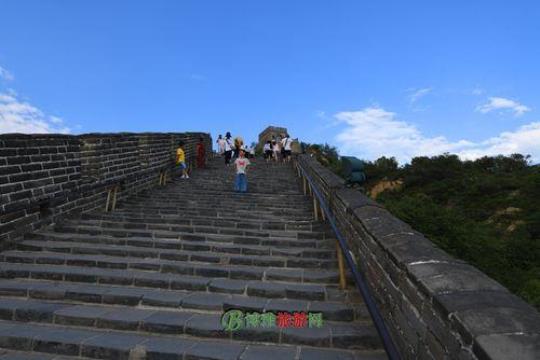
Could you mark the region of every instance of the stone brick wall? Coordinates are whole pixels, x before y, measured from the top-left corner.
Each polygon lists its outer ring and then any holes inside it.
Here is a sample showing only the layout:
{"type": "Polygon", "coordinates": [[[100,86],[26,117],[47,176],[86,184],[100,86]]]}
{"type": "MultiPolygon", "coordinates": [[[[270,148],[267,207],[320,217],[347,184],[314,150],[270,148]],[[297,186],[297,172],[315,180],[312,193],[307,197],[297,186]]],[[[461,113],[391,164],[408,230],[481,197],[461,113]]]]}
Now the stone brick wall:
{"type": "Polygon", "coordinates": [[[345,187],[342,179],[324,167],[309,155],[299,155],[298,162],[314,181],[323,194],[338,223],[338,227],[346,239],[360,269],[365,276],[387,325],[404,358],[411,359],[536,359],[540,353],[540,314],[532,307],[511,293],[501,285],[472,266],[450,256],[408,225],[392,215],[380,205],[357,191],[345,187]]]}
{"type": "Polygon", "coordinates": [[[0,247],[6,247],[26,232],[40,227],[56,220],[59,216],[104,207],[106,200],[107,190],[114,185],[120,185],[119,199],[158,184],[159,170],[173,166],[175,158],[175,151],[180,140],[184,141],[187,161],[192,163],[195,158],[195,146],[200,136],[204,138],[207,152],[211,152],[212,141],[209,134],[201,133],[121,133],[119,134],[87,134],[78,136],[62,135],[33,135],[11,134],[0,135],[0,247]]]}

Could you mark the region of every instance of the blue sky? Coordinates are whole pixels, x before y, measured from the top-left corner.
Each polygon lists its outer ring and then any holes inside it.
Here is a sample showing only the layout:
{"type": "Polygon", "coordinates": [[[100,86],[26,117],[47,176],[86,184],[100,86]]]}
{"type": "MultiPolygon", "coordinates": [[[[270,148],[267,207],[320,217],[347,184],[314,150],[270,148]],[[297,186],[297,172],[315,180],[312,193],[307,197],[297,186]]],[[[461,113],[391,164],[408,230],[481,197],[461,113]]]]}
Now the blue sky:
{"type": "Polygon", "coordinates": [[[308,142],[327,142],[338,147],[342,153],[372,159],[384,155],[397,157],[402,163],[417,155],[433,155],[448,151],[470,159],[486,154],[523,152],[540,161],[540,3],[536,1],[421,1],[55,1],[1,0],[0,13],[0,132],[74,132],[206,131],[215,136],[228,130],[252,141],[267,124],[287,126],[292,136],[308,142]]]}

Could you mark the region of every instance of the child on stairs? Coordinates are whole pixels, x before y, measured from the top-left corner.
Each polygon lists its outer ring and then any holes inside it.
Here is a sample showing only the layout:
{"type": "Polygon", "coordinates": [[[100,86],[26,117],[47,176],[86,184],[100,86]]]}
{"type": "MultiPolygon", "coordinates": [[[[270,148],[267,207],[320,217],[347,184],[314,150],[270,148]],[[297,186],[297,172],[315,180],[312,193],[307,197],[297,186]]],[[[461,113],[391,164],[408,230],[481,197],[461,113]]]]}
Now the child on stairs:
{"type": "Polygon", "coordinates": [[[234,162],[236,169],[236,175],[235,184],[234,188],[236,192],[244,193],[247,192],[247,183],[246,170],[247,166],[251,164],[249,160],[245,156],[244,150],[239,150],[239,156],[234,162]]]}

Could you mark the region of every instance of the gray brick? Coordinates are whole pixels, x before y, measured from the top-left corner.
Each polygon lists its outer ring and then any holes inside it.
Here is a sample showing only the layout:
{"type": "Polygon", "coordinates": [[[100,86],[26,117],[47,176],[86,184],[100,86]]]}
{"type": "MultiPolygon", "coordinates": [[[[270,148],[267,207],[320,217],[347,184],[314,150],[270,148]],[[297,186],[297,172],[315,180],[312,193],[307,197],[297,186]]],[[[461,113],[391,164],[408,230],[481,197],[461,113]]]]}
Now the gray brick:
{"type": "Polygon", "coordinates": [[[82,345],[81,354],[86,357],[113,360],[128,360],[130,352],[139,344],[143,343],[146,339],[145,337],[134,335],[122,334],[108,333],[85,340],[82,345]]]}
{"type": "Polygon", "coordinates": [[[182,334],[184,330],[185,323],[194,315],[190,313],[176,312],[156,312],[142,321],[141,328],[142,330],[150,332],[161,333],[182,334]]]}
{"type": "Polygon", "coordinates": [[[204,343],[197,343],[192,347],[186,350],[186,354],[185,359],[188,360],[211,359],[220,360],[237,360],[242,352],[244,351],[245,346],[236,344],[215,343],[210,346],[204,343]]]}
{"type": "Polygon", "coordinates": [[[296,348],[294,347],[263,346],[249,345],[243,353],[239,360],[273,360],[277,359],[284,360],[294,360],[296,355],[296,348]]]}

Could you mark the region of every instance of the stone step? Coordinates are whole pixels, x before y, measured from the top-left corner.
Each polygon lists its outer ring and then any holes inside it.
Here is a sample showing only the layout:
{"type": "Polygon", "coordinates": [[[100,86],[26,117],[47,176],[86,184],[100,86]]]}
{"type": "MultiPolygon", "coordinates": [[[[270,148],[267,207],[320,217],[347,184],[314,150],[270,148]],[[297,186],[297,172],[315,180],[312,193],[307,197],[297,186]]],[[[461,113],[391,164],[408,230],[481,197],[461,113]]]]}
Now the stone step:
{"type": "Polygon", "coordinates": [[[300,258],[297,256],[286,256],[283,253],[274,255],[240,254],[234,255],[229,253],[209,251],[186,251],[149,248],[145,247],[144,248],[126,245],[122,246],[87,243],[80,243],[49,241],[38,241],[26,240],[16,244],[17,250],[32,251],[43,251],[76,254],[84,254],[118,256],[126,256],[138,258],[148,258],[168,260],[175,260],[199,262],[244,265],[296,268],[302,267],[307,268],[323,268],[328,269],[337,267],[337,261],[329,259],[325,260],[313,258],[300,258]]]}
{"type": "Polygon", "coordinates": [[[150,223],[120,220],[82,219],[76,220],[65,220],[58,224],[57,230],[67,226],[74,227],[84,226],[95,227],[100,227],[109,229],[145,231],[153,234],[157,231],[164,234],[189,233],[214,234],[218,234],[242,236],[297,239],[315,240],[332,239],[336,239],[327,231],[290,231],[280,230],[251,228],[249,224],[239,224],[235,227],[225,227],[218,225],[207,225],[199,223],[191,225],[164,223],[150,223]]]}
{"type": "Polygon", "coordinates": [[[59,224],[54,227],[55,232],[67,234],[83,234],[95,236],[108,236],[116,238],[125,238],[131,240],[137,238],[145,241],[149,241],[153,239],[165,239],[203,242],[222,243],[243,244],[267,246],[271,246],[281,248],[308,248],[327,249],[335,247],[335,241],[330,239],[324,240],[297,239],[238,235],[191,233],[157,230],[119,229],[109,229],[95,226],[59,224]]]}
{"type": "Polygon", "coordinates": [[[53,354],[49,354],[41,352],[28,352],[12,350],[8,350],[4,348],[0,348],[0,360],[90,360],[90,358],[84,357],[53,354]]]}
{"type": "Polygon", "coordinates": [[[49,300],[67,302],[77,304],[101,304],[131,306],[149,308],[164,308],[202,311],[220,314],[227,310],[236,309],[259,312],[268,311],[278,312],[282,311],[291,312],[303,310],[322,313],[325,320],[349,322],[355,320],[367,321],[369,317],[365,305],[358,302],[353,292],[348,294],[353,302],[348,300],[340,301],[327,301],[284,299],[271,299],[237,293],[241,288],[241,282],[218,280],[213,280],[210,286],[215,289],[215,293],[200,291],[174,290],[146,288],[136,288],[128,286],[51,281],[45,280],[18,280],[0,279],[0,293],[2,297],[14,297],[26,299],[49,300]]]}
{"type": "Polygon", "coordinates": [[[278,355],[280,360],[295,359],[307,360],[326,359],[345,359],[349,360],[386,359],[385,354],[378,350],[357,351],[334,349],[324,349],[302,345],[298,346],[284,345],[253,344],[243,341],[234,341],[223,339],[217,339],[209,340],[191,336],[179,335],[157,335],[100,329],[78,328],[60,325],[26,323],[14,321],[0,321],[0,344],[4,349],[30,351],[42,353],[86,357],[95,359],[122,360],[141,358],[148,360],[181,359],[191,360],[200,359],[229,360],[258,360],[273,359],[278,355]]]}
{"type": "MultiPolygon", "coordinates": [[[[291,327],[277,327],[274,320],[273,326],[252,328],[246,328],[233,332],[225,330],[221,322],[221,314],[210,314],[187,311],[174,311],[103,305],[78,305],[66,303],[11,298],[13,299],[0,299],[0,319],[9,321],[27,323],[47,323],[68,326],[74,326],[91,329],[95,328],[137,332],[142,333],[184,335],[188,339],[195,337],[200,338],[213,338],[281,344],[319,346],[348,349],[375,349],[380,346],[378,336],[371,323],[359,322],[346,323],[342,322],[325,321],[319,326],[291,327]]],[[[300,308],[297,312],[304,312],[300,308]]]]}
{"type": "MultiPolygon", "coordinates": [[[[95,245],[107,244],[119,246],[131,246],[141,248],[168,249],[175,250],[207,252],[224,253],[231,254],[281,256],[299,257],[309,259],[325,259],[332,260],[336,258],[335,248],[307,248],[298,246],[292,247],[281,247],[266,245],[252,245],[241,242],[224,242],[193,240],[165,239],[158,239],[133,237],[129,238],[113,237],[105,235],[99,236],[95,236],[84,234],[79,234],[61,233],[46,231],[41,231],[24,235],[27,240],[60,241],[78,243],[97,244],[95,245]]],[[[284,245],[283,241],[277,244],[284,245]]]]}
{"type": "Polygon", "coordinates": [[[130,197],[122,201],[123,204],[143,205],[148,204],[154,207],[174,208],[181,207],[190,207],[197,206],[203,208],[220,208],[239,209],[267,211],[275,211],[283,208],[292,211],[301,211],[310,209],[312,205],[311,198],[302,194],[287,194],[287,198],[282,198],[271,200],[266,196],[250,193],[240,194],[233,192],[225,194],[221,193],[213,193],[209,190],[191,190],[187,194],[185,190],[181,192],[176,192],[161,190],[161,193],[153,193],[141,195],[137,197],[130,197]]]}
{"type": "Polygon", "coordinates": [[[153,272],[186,274],[187,275],[224,277],[233,279],[245,277],[244,272],[249,271],[251,278],[257,280],[272,280],[296,282],[323,283],[331,283],[336,279],[337,271],[327,270],[314,270],[299,268],[289,268],[277,267],[260,264],[250,266],[241,264],[229,264],[210,262],[208,258],[198,258],[194,261],[177,259],[173,260],[168,260],[157,258],[147,258],[123,256],[77,254],[40,251],[18,251],[6,251],[0,254],[0,261],[9,263],[67,265],[94,267],[108,269],[122,269],[143,270],[153,272]]]}
{"type": "Polygon", "coordinates": [[[249,192],[242,195],[229,191],[224,191],[213,187],[214,183],[210,186],[206,186],[201,182],[187,182],[179,181],[174,184],[169,184],[163,187],[161,187],[142,191],[135,196],[147,197],[168,195],[172,194],[181,196],[182,195],[186,196],[187,198],[200,197],[204,199],[211,198],[222,199],[234,197],[240,200],[239,196],[242,196],[241,201],[259,200],[263,199],[269,203],[283,202],[287,203],[293,199],[306,199],[306,195],[304,195],[299,186],[294,193],[266,192],[249,192]]]}
{"type": "MultiPolygon", "coordinates": [[[[330,283],[321,283],[321,276],[310,278],[305,278],[305,272],[301,282],[297,280],[290,281],[278,280],[290,276],[290,272],[284,274],[283,269],[277,269],[264,272],[258,268],[246,267],[242,269],[229,270],[223,267],[198,266],[194,275],[173,273],[166,273],[138,270],[107,269],[94,267],[42,264],[10,263],[0,263],[0,278],[9,279],[39,279],[59,281],[131,286],[177,290],[190,290],[216,292],[224,291],[211,283],[217,281],[224,285],[234,287],[238,293],[244,293],[250,296],[258,296],[270,298],[282,298],[308,300],[324,300],[329,298],[327,289],[336,289],[337,275],[332,272],[320,271],[325,279],[329,272],[332,276],[330,283]],[[270,278],[264,281],[260,280],[263,276],[270,278]]],[[[170,271],[183,271],[182,267],[171,267],[170,271]]]]}
{"type": "Polygon", "coordinates": [[[262,219],[270,221],[293,220],[313,220],[313,212],[307,209],[302,210],[278,209],[269,211],[259,210],[256,211],[244,209],[231,209],[224,207],[203,208],[195,207],[189,208],[178,206],[180,207],[148,207],[143,204],[124,204],[120,202],[117,206],[117,210],[131,213],[138,212],[153,213],[165,215],[175,215],[187,217],[200,215],[217,218],[234,217],[245,219],[262,219]]]}
{"type": "Polygon", "coordinates": [[[245,219],[230,217],[223,217],[219,218],[203,216],[193,216],[186,218],[182,216],[166,215],[160,215],[152,213],[142,212],[135,214],[131,212],[115,210],[114,212],[97,212],[95,211],[81,214],[73,219],[94,220],[104,220],[121,221],[138,222],[148,224],[190,225],[195,226],[199,225],[229,228],[248,228],[254,230],[274,230],[311,232],[322,231],[326,233],[330,233],[328,226],[320,222],[311,220],[299,221],[267,221],[260,219],[245,219]]]}
{"type": "Polygon", "coordinates": [[[311,213],[303,215],[285,215],[278,210],[271,214],[267,213],[263,215],[248,211],[238,212],[240,211],[231,212],[226,209],[180,209],[168,210],[156,208],[151,211],[143,206],[137,207],[124,207],[120,204],[115,210],[125,214],[137,215],[153,213],[153,214],[161,216],[173,216],[186,218],[199,217],[211,217],[221,219],[228,219],[230,218],[246,220],[256,220],[268,222],[285,221],[291,222],[300,221],[313,221],[313,214],[311,213]]]}
{"type": "MultiPolygon", "coordinates": [[[[162,209],[182,209],[186,208],[209,209],[214,209],[218,208],[225,209],[229,211],[248,211],[264,213],[273,213],[277,211],[283,211],[289,214],[304,213],[310,210],[310,203],[304,201],[303,203],[276,204],[272,206],[268,204],[263,200],[259,201],[255,200],[249,203],[239,201],[233,197],[219,201],[205,202],[195,197],[191,200],[183,198],[174,201],[174,194],[169,194],[168,201],[156,201],[153,199],[129,199],[122,201],[121,205],[132,206],[144,206],[145,209],[151,209],[155,208],[162,209]]],[[[236,195],[243,196],[238,194],[236,195]]]]}

